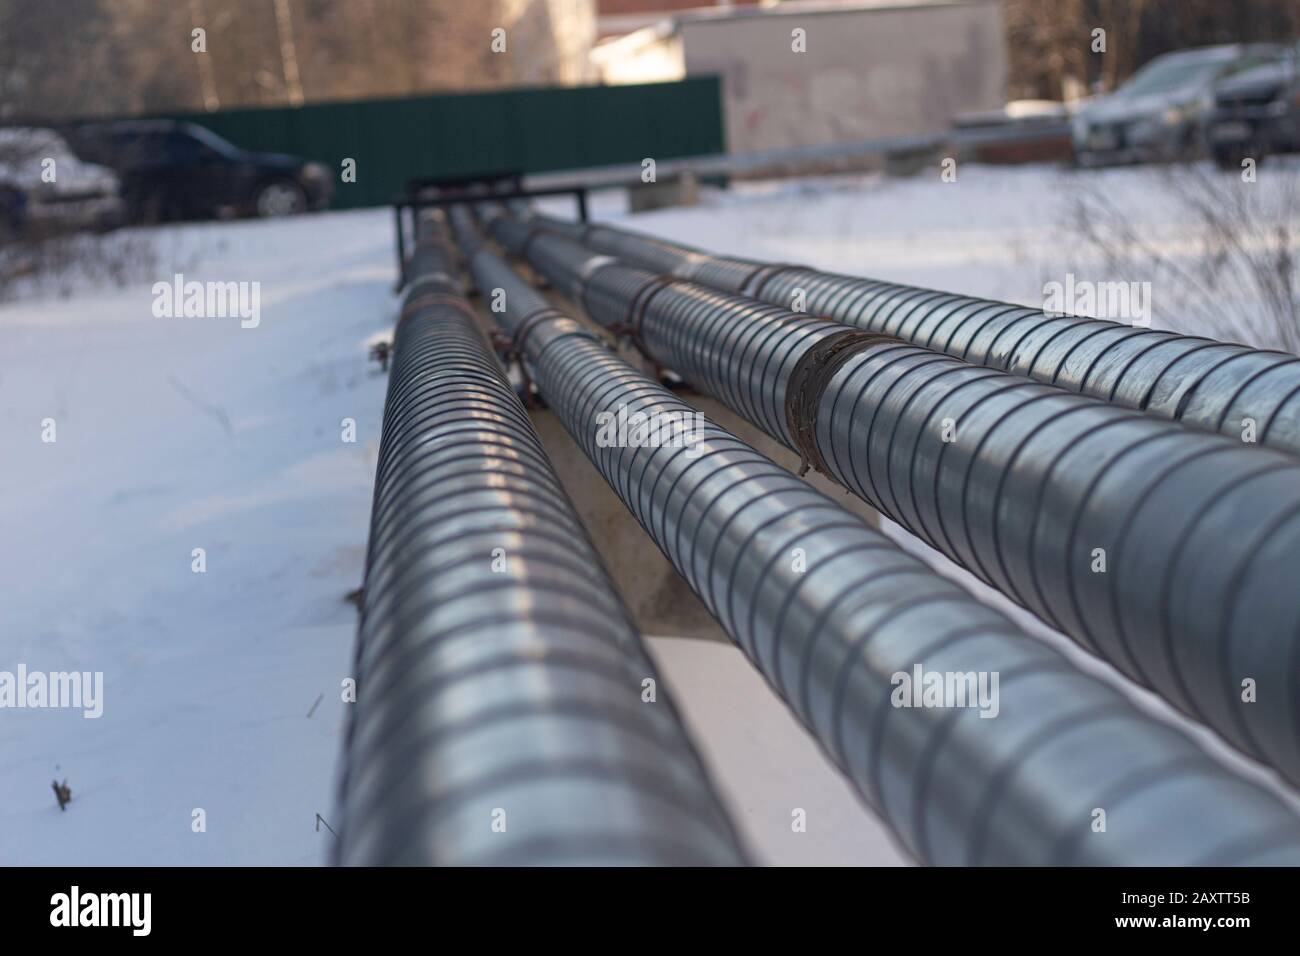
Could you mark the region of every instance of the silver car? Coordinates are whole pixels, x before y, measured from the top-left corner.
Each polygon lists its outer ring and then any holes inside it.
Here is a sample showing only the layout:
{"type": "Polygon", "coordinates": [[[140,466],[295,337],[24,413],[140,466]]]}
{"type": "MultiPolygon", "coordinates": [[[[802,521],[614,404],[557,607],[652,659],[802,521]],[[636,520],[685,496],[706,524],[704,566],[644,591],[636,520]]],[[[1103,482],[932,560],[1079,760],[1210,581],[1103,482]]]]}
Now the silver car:
{"type": "Polygon", "coordinates": [[[1276,57],[1278,47],[1270,44],[1245,45],[1233,44],[1179,51],[1154,58],[1111,94],[1091,100],[1076,113],[1071,126],[1077,160],[1081,165],[1174,160],[1194,157],[1205,153],[1205,122],[1214,106],[1213,92],[1216,84],[1225,78],[1276,57]]]}
{"type": "Polygon", "coordinates": [[[22,238],[38,238],[60,233],[89,229],[102,231],[120,226],[125,220],[125,205],[119,194],[119,180],[111,169],[79,160],[59,134],[49,129],[25,127],[0,128],[0,241],[22,238]]]}

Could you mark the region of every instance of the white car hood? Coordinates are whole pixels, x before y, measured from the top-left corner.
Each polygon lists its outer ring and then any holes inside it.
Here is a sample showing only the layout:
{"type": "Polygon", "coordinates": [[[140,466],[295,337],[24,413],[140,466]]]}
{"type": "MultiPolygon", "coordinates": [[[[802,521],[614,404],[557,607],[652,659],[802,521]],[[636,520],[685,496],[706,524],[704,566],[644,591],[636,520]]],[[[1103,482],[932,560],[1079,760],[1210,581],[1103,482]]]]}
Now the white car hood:
{"type": "Polygon", "coordinates": [[[27,192],[50,197],[116,194],[120,183],[115,173],[107,167],[82,161],[52,132],[42,130],[4,129],[0,131],[0,183],[8,184],[27,192]],[[54,182],[45,181],[46,160],[53,160],[54,182]]]}

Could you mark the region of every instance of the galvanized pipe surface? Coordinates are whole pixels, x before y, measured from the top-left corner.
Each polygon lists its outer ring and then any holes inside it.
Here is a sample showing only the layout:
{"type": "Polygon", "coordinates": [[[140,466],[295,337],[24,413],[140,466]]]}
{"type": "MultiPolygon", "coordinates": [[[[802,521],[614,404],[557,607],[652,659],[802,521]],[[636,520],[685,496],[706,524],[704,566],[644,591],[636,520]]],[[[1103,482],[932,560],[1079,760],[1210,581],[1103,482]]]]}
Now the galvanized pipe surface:
{"type": "Polygon", "coordinates": [[[561,315],[462,227],[474,280],[486,296],[502,289],[506,310],[493,316],[511,336],[524,335],[524,355],[549,406],[694,592],[917,859],[934,864],[1275,864],[1300,862],[1300,820],[1274,796],[1226,771],[1175,730],[1142,714],[1114,688],[1073,668],[1068,661],[860,520],[636,371],[573,320],[561,315]],[[998,714],[986,719],[976,707],[903,707],[901,675],[916,675],[998,674],[998,714]],[[611,440],[609,424],[623,412],[630,422],[691,421],[693,441],[611,440]]]}
{"type": "Polygon", "coordinates": [[[416,248],[396,340],[381,441],[356,667],[357,692],[346,743],[338,862],[349,864],[528,865],[539,864],[741,864],[745,856],[621,601],[558,479],[524,409],[465,303],[451,249],[435,229],[416,248]],[[642,702],[645,680],[656,680],[656,702],[642,702]]]}
{"type": "Polygon", "coordinates": [[[1300,454],[1300,358],[1294,355],[1086,317],[1052,316],[1039,309],[794,266],[709,254],[687,246],[607,226],[587,226],[535,215],[526,221],[647,269],[789,308],[802,296],[806,313],[862,329],[889,334],[977,365],[994,368],[1207,431],[1216,432],[1292,454],[1300,454]]]}
{"type": "MultiPolygon", "coordinates": [[[[551,262],[565,262],[562,276],[587,274],[576,291],[590,317],[609,328],[632,324],[648,354],[757,425],[929,544],[1242,750],[1300,782],[1300,466],[1293,458],[1161,421],[886,337],[876,337],[745,297],[727,294],[615,264],[560,236],[534,234],[525,248],[531,262],[548,276],[551,262]],[[791,385],[808,360],[837,342],[849,342],[834,371],[802,391],[804,433],[796,437],[791,422],[791,385]]],[[[506,244],[517,235],[497,227],[506,244]]]]}

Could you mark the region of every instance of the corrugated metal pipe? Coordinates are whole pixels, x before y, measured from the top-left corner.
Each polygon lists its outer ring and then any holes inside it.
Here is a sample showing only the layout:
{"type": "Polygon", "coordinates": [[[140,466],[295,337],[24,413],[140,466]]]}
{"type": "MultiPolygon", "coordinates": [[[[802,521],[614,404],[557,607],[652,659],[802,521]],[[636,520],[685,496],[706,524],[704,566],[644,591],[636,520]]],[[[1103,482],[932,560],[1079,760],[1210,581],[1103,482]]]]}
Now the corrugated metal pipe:
{"type": "Polygon", "coordinates": [[[549,406],[656,544],[763,675],[918,860],[936,864],[1276,864],[1300,862],[1300,819],[1278,798],[1228,772],[1181,734],[1140,712],[1117,690],[1091,677],[834,502],[718,426],[619,358],[591,333],[550,305],[483,245],[462,216],[454,218],[476,282],[485,296],[504,296],[505,311],[493,316],[518,347],[549,406]]]}
{"type": "Polygon", "coordinates": [[[622,602],[557,478],[524,408],[464,301],[454,254],[433,216],[424,219],[396,332],[395,356],[385,408],[356,663],[356,691],[345,751],[337,861],[344,864],[530,865],[537,864],[741,864],[745,857],[622,602]],[[655,702],[642,700],[653,685],[655,702]]]}
{"type": "Polygon", "coordinates": [[[534,216],[527,221],[648,269],[791,309],[801,297],[804,312],[865,330],[892,335],[972,363],[1020,375],[1162,418],[1300,456],[1300,358],[1286,352],[1263,350],[1094,318],[1050,315],[1039,309],[788,265],[721,256],[625,230],[534,216]]]}
{"type": "Polygon", "coordinates": [[[493,219],[493,234],[582,304],[596,323],[632,336],[654,359],[722,402],[941,552],[1244,751],[1300,782],[1300,467],[1294,458],[1164,422],[1112,405],[964,362],[892,337],[853,329],[747,298],[631,268],[556,235],[534,232],[507,218],[493,219]]]}

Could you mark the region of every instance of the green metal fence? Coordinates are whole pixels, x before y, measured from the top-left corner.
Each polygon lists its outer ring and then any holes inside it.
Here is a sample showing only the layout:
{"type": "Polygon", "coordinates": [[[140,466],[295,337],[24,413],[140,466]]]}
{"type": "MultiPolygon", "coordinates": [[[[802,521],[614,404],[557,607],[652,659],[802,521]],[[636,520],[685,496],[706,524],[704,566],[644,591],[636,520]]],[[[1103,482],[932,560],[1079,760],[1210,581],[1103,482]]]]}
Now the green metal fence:
{"type": "Polygon", "coordinates": [[[719,78],[704,76],[666,84],[517,89],[479,93],[318,104],[295,108],[252,109],[177,115],[171,118],[197,122],[243,148],[296,154],[325,163],[339,178],[345,157],[356,160],[356,182],[336,181],[334,208],[351,208],[389,204],[411,177],[472,175],[481,172],[518,171],[527,173],[725,152],[719,78]]]}

